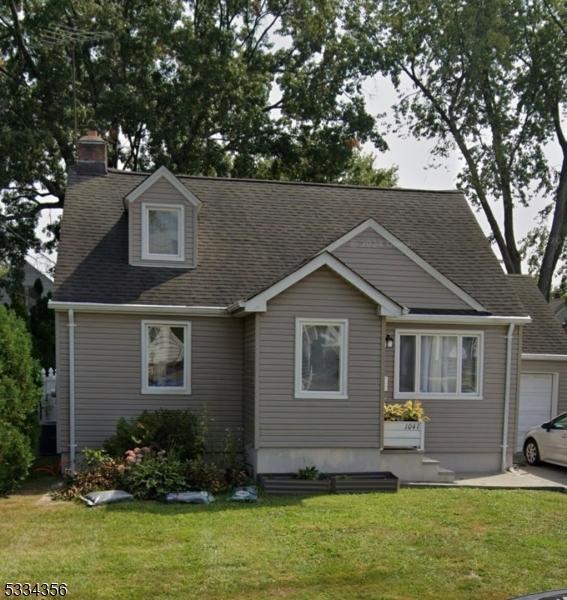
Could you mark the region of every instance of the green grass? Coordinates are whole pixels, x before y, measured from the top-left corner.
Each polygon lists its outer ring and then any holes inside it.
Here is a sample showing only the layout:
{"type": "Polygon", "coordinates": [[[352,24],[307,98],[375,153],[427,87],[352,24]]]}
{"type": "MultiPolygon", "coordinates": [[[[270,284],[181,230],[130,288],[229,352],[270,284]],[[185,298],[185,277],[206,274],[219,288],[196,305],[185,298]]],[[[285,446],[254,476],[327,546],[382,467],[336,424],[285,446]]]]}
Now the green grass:
{"type": "Polygon", "coordinates": [[[264,498],[256,505],[240,506],[221,501],[207,507],[169,506],[157,503],[141,502],[91,509],[72,503],[44,501],[38,489],[0,500],[0,581],[67,582],[70,598],[87,599],[251,599],[278,598],[314,600],[319,599],[504,599],[531,591],[567,587],[567,495],[552,492],[445,489],[419,489],[390,494],[344,495],[303,498],[264,498]]]}

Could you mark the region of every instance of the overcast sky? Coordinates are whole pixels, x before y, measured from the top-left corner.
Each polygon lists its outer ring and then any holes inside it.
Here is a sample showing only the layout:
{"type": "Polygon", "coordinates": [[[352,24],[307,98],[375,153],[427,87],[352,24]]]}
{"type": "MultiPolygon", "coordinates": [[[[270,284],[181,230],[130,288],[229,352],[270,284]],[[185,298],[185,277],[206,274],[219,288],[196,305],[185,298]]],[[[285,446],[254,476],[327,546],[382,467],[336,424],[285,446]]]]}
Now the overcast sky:
{"type": "MultiPolygon", "coordinates": [[[[455,188],[457,174],[460,167],[457,153],[440,162],[436,156],[434,161],[431,152],[433,143],[429,141],[420,141],[398,134],[390,133],[385,136],[389,146],[387,153],[376,153],[376,166],[385,167],[395,165],[399,167],[399,186],[407,188],[434,189],[451,189],[455,188]]],[[[382,77],[376,77],[366,82],[364,90],[369,112],[374,115],[382,113],[390,114],[392,105],[396,103],[396,93],[391,83],[382,77]]],[[[516,207],[516,234],[519,241],[533,225],[537,212],[543,208],[546,202],[542,198],[534,200],[529,208],[516,207]]],[[[58,211],[45,211],[40,220],[40,229],[57,217],[58,211]]],[[[47,271],[52,264],[40,255],[34,263],[42,271],[47,271]]],[[[559,151],[554,148],[550,148],[548,155],[555,165],[559,165],[560,158],[559,151]]],[[[488,236],[490,231],[483,214],[477,212],[476,216],[488,236]]],[[[495,206],[496,215],[500,218],[501,208],[495,206]]],[[[372,146],[366,150],[373,150],[372,146]]]]}

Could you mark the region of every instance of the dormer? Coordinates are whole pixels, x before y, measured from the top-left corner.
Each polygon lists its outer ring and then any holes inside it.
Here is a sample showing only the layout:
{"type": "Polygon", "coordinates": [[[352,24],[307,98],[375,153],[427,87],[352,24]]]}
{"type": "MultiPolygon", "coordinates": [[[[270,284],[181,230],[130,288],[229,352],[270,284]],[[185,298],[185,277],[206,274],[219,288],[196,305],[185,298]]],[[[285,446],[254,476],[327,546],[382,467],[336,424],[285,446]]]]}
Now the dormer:
{"type": "Polygon", "coordinates": [[[201,204],[198,198],[193,194],[166,168],[162,166],[149,176],[125,197],[124,201],[128,216],[128,228],[129,264],[136,266],[175,268],[196,268],[197,261],[198,214],[201,204]]]}

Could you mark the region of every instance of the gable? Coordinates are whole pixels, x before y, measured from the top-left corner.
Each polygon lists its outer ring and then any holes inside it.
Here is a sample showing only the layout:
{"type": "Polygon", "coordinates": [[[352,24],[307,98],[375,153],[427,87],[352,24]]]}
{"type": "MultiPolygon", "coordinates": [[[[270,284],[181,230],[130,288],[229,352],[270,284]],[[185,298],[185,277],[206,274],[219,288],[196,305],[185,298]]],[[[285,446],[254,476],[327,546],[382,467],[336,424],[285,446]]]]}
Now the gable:
{"type": "Polygon", "coordinates": [[[368,226],[358,233],[332,249],[333,254],[390,297],[401,305],[416,309],[476,310],[482,310],[481,306],[473,306],[450,290],[444,283],[436,278],[372,227],[368,226]]]}
{"type": "MultiPolygon", "coordinates": [[[[127,195],[128,219],[128,236],[129,264],[137,266],[183,268],[195,268],[197,261],[197,215],[198,207],[165,176],[156,178],[139,193],[127,195]],[[144,211],[147,207],[171,209],[177,207],[181,207],[182,222],[183,260],[179,261],[159,260],[152,259],[151,261],[145,258],[143,249],[144,211]]],[[[142,184],[134,191],[142,189],[142,184]]]]}

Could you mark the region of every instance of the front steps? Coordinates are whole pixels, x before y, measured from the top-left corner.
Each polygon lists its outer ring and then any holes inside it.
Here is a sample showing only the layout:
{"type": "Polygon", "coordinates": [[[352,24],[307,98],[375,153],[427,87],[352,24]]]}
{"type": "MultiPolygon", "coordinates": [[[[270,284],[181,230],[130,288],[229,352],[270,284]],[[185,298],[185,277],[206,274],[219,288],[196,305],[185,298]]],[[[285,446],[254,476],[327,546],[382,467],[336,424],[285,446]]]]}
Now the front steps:
{"type": "Polygon", "coordinates": [[[381,453],[381,461],[380,468],[392,472],[399,478],[402,483],[416,482],[423,483],[452,483],[456,477],[454,472],[441,466],[438,460],[426,456],[420,451],[412,449],[384,448],[381,453]]]}

